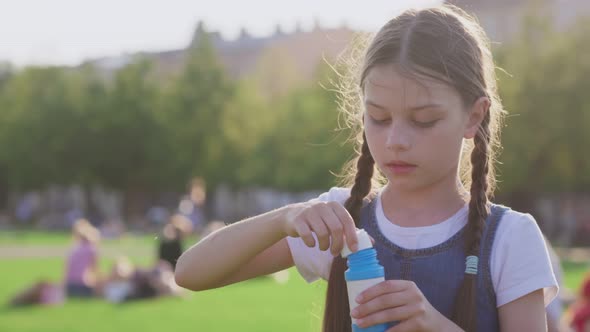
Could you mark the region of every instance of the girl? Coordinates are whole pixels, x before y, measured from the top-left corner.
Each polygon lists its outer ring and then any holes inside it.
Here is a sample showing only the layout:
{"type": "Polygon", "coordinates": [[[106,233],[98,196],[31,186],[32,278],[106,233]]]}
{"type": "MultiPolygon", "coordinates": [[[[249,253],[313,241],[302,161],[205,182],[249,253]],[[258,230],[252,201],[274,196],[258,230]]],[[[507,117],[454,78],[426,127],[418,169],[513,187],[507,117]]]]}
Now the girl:
{"type": "Polygon", "coordinates": [[[355,88],[346,90],[358,95],[353,99],[345,99],[341,105],[359,105],[352,115],[359,128],[359,153],[349,188],[334,188],[312,201],[290,205],[237,223],[215,232],[185,252],[178,261],[176,279],[179,285],[194,290],[215,288],[295,266],[306,280],[327,279],[328,283],[323,331],[332,332],[351,331],[351,314],[362,328],[386,322],[397,322],[389,331],[543,331],[547,329],[544,306],[556,295],[557,287],[542,236],[533,217],[489,202],[494,186],[494,150],[498,145],[500,121],[504,111],[497,93],[493,62],[487,40],[480,27],[466,13],[455,7],[440,8],[407,11],[383,26],[368,46],[355,88]],[[379,260],[384,265],[387,280],[363,292],[356,300],[358,306],[349,309],[344,278],[345,262],[339,255],[344,243],[356,251],[355,227],[363,228],[374,238],[379,260]],[[384,179],[381,186],[373,177],[375,167],[384,179]]]}

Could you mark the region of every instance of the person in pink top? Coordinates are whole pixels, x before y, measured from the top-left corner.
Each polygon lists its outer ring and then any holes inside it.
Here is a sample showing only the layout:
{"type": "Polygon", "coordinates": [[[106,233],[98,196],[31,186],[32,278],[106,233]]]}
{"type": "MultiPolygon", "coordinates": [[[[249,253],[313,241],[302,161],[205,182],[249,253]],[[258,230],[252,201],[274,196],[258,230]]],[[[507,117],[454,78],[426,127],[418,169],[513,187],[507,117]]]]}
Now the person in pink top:
{"type": "Polygon", "coordinates": [[[64,280],[67,297],[90,297],[95,295],[95,290],[98,280],[98,250],[97,248],[100,237],[100,232],[85,219],[79,219],[74,224],[72,228],[73,235],[77,243],[70,252],[66,262],[65,280],[64,280]]]}

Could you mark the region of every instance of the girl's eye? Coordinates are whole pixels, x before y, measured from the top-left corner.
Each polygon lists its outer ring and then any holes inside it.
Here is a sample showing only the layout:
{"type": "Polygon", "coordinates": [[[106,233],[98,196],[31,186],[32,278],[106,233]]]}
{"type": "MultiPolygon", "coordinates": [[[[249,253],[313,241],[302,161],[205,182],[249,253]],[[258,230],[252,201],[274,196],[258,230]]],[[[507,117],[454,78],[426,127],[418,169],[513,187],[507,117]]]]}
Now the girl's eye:
{"type": "Polygon", "coordinates": [[[418,121],[415,120],[413,121],[416,126],[422,128],[428,128],[434,126],[438,121],[439,120],[435,120],[426,122],[418,121]]]}
{"type": "Polygon", "coordinates": [[[371,116],[369,116],[370,120],[376,124],[380,125],[387,124],[390,120],[390,118],[388,118],[378,119],[371,116]]]}

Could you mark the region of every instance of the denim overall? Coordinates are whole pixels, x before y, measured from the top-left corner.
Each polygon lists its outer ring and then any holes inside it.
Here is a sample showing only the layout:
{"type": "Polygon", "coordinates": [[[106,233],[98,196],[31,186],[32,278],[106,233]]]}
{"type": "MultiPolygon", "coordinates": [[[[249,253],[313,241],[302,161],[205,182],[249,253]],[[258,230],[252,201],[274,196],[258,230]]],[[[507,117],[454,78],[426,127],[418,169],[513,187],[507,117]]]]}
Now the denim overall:
{"type": "MultiPolygon", "coordinates": [[[[361,225],[374,240],[378,258],[385,270],[385,279],[411,280],[415,283],[432,306],[446,317],[451,319],[456,294],[464,277],[466,256],[464,252],[464,241],[466,226],[449,239],[442,243],[433,247],[413,250],[401,248],[387,239],[382,233],[378,226],[375,212],[376,198],[363,207],[361,211],[361,225]]],[[[491,253],[495,234],[503,214],[509,208],[499,205],[492,205],[490,214],[487,219],[480,246],[477,280],[477,332],[494,331],[499,331],[498,312],[496,306],[496,298],[491,277],[490,266],[491,253]]]]}

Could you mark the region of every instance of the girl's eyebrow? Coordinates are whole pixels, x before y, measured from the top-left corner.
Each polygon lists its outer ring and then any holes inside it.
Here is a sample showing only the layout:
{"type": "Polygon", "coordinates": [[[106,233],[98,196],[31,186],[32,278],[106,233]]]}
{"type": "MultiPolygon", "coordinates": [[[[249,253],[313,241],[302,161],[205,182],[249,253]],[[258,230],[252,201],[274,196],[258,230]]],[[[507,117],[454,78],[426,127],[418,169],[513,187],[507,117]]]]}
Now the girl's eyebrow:
{"type": "MultiPolygon", "coordinates": [[[[411,111],[417,111],[430,108],[442,108],[442,105],[434,103],[432,104],[427,104],[416,106],[415,106],[408,108],[411,111]]],[[[365,103],[368,106],[372,106],[379,109],[384,111],[388,111],[387,107],[378,104],[366,98],[365,103]]]]}
{"type": "Polygon", "coordinates": [[[365,102],[366,105],[368,106],[372,106],[381,110],[386,111],[387,111],[387,108],[376,103],[370,100],[366,99],[365,102]]]}

